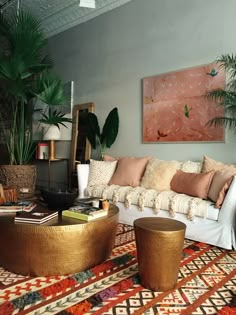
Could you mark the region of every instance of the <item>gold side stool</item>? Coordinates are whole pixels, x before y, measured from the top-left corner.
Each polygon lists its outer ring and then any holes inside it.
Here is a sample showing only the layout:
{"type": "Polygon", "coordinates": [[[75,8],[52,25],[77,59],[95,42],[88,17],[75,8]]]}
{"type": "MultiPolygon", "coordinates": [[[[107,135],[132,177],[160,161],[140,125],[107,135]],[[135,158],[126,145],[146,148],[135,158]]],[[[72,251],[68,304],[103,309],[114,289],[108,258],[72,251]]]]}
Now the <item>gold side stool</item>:
{"type": "Polygon", "coordinates": [[[134,226],[136,242],[139,272],[142,285],[146,288],[155,291],[166,291],[174,288],[177,282],[180,263],[183,249],[186,225],[180,221],[164,218],[156,218],[146,217],[137,219],[134,222],[134,226]]]}

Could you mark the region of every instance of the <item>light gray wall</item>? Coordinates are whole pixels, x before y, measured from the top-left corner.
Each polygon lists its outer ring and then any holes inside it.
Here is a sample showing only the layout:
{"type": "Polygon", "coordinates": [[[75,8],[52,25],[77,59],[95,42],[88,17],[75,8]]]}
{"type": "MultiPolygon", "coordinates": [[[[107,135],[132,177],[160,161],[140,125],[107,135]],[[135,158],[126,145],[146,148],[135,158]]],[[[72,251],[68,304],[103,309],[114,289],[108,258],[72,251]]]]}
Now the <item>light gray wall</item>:
{"type": "MultiPolygon", "coordinates": [[[[108,113],[113,107],[118,106],[120,118],[120,128],[117,140],[107,153],[114,156],[144,156],[149,155],[158,157],[162,159],[195,160],[200,160],[204,154],[216,159],[228,162],[235,162],[236,148],[236,136],[227,131],[225,143],[196,143],[142,144],[142,78],[168,72],[212,62],[223,53],[234,53],[236,49],[236,39],[235,35],[236,23],[235,15],[236,9],[236,0],[133,0],[127,4],[67,31],[51,38],[49,42],[50,52],[55,61],[57,71],[65,81],[74,80],[75,84],[75,104],[93,101],[95,105],[101,127],[108,113]]],[[[68,143],[60,144],[60,155],[68,155],[69,150],[68,143]]]]}

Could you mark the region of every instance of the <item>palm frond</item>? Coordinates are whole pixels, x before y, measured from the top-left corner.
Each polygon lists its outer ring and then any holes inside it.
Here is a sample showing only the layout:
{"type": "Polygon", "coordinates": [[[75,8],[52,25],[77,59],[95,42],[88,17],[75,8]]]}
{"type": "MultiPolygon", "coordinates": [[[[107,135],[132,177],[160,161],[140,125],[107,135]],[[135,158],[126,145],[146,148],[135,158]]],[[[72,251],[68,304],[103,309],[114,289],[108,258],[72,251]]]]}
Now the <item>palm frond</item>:
{"type": "Polygon", "coordinates": [[[65,114],[60,112],[60,111],[55,110],[53,111],[49,111],[49,114],[42,113],[42,117],[44,118],[39,119],[40,122],[45,124],[54,125],[58,127],[60,130],[60,125],[64,125],[62,126],[67,127],[65,123],[72,123],[72,119],[67,117],[65,117],[65,114]]]}
{"type": "Polygon", "coordinates": [[[221,126],[228,127],[230,129],[236,130],[236,118],[228,117],[218,116],[212,119],[207,122],[207,125],[217,127],[221,126]]]}

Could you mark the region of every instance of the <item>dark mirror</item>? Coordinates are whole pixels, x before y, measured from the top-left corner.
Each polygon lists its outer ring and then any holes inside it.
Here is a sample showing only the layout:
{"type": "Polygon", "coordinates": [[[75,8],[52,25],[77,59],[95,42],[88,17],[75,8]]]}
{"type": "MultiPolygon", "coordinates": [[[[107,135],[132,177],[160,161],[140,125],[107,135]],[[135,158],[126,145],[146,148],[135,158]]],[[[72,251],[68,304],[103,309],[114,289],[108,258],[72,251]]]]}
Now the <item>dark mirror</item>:
{"type": "Polygon", "coordinates": [[[85,122],[88,112],[94,112],[94,103],[86,103],[82,104],[74,105],[73,110],[73,119],[72,132],[71,155],[70,167],[71,183],[71,188],[75,188],[78,186],[77,181],[77,163],[86,163],[90,159],[91,151],[91,146],[89,142],[86,137],[86,127],[85,122]]]}

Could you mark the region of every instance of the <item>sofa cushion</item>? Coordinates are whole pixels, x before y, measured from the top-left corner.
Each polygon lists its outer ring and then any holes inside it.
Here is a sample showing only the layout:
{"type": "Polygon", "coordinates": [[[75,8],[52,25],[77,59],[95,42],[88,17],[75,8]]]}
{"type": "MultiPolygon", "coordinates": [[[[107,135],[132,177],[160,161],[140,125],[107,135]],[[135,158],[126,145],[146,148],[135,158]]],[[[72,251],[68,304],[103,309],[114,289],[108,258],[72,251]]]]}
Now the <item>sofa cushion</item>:
{"type": "Polygon", "coordinates": [[[170,190],[170,183],[172,179],[172,178],[176,172],[180,167],[180,163],[176,161],[165,161],[157,159],[151,159],[148,163],[143,177],[141,181],[141,186],[146,188],[147,189],[154,189],[159,191],[170,190]]]}
{"type": "Polygon", "coordinates": [[[206,173],[189,173],[178,170],[177,172],[172,179],[171,183],[170,185],[172,190],[178,193],[183,193],[192,196],[198,197],[203,199],[207,199],[208,191],[215,171],[211,171],[206,173]]]}
{"type": "Polygon", "coordinates": [[[117,159],[111,156],[107,155],[103,155],[103,161],[117,161],[117,159]]]}
{"type": "Polygon", "coordinates": [[[110,181],[109,180],[109,185],[131,186],[135,187],[140,185],[140,181],[143,175],[148,161],[149,161],[150,157],[134,158],[136,157],[123,157],[118,160],[118,163],[117,168],[110,181]]]}
{"type": "Polygon", "coordinates": [[[205,156],[203,157],[202,168],[202,173],[211,171],[212,170],[216,171],[219,170],[229,170],[236,171],[236,165],[231,164],[225,164],[221,162],[220,162],[208,157],[209,156],[205,156]]]}
{"type": "Polygon", "coordinates": [[[208,198],[217,203],[215,205],[216,208],[220,208],[223,202],[228,189],[233,179],[233,176],[236,175],[236,169],[235,171],[227,170],[228,171],[222,170],[218,170],[220,171],[216,171],[213,177],[211,185],[208,194],[208,198]]]}
{"type": "Polygon", "coordinates": [[[88,186],[104,184],[108,184],[114,173],[117,165],[117,161],[99,161],[91,159],[90,160],[90,164],[88,182],[88,186]]]}
{"type": "Polygon", "coordinates": [[[183,172],[196,173],[200,173],[202,168],[202,163],[200,162],[196,162],[188,160],[188,161],[181,162],[180,170],[185,171],[183,172]]]}

